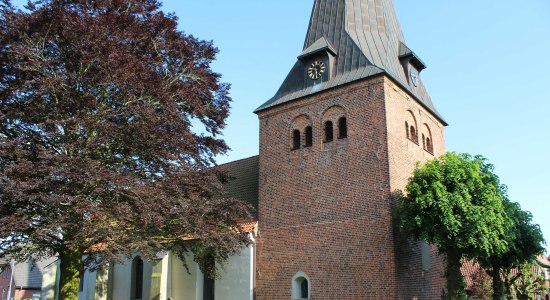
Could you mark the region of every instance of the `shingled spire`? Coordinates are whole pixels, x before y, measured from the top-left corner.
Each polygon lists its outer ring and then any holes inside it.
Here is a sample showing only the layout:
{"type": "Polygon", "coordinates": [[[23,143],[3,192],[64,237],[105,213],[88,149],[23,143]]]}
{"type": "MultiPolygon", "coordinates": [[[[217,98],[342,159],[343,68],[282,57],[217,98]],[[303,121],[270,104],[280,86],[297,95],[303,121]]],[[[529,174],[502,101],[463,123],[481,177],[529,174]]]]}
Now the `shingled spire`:
{"type": "Polygon", "coordinates": [[[361,79],[381,74],[385,74],[391,78],[408,91],[425,107],[445,123],[435,108],[418,74],[425,66],[415,53],[407,47],[396,15],[392,0],[316,0],[314,6],[304,46],[303,52],[298,56],[298,60],[274,97],[258,108],[256,112],[328,89],[361,79]],[[329,70],[327,75],[317,80],[311,80],[305,75],[311,61],[320,59],[327,62],[329,70]]]}

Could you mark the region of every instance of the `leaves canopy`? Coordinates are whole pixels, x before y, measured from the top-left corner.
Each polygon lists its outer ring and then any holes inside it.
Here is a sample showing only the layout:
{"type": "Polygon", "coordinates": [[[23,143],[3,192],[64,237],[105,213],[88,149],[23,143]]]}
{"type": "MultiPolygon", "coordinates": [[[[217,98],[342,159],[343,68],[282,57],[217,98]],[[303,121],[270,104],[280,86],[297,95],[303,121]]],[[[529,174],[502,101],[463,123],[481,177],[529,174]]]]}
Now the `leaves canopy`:
{"type": "Polygon", "coordinates": [[[459,251],[468,257],[473,258],[502,252],[507,249],[507,242],[503,239],[506,228],[511,224],[505,217],[499,179],[493,172],[493,167],[481,156],[472,157],[468,154],[458,154],[450,152],[435,160],[428,162],[421,168],[416,169],[406,188],[407,193],[399,210],[400,227],[403,231],[437,246],[440,252],[459,251]]]}
{"type": "Polygon", "coordinates": [[[426,241],[436,246],[440,253],[446,254],[447,260],[446,274],[447,280],[447,288],[451,299],[466,299],[465,286],[460,269],[463,257],[475,259],[505,252],[508,246],[504,237],[506,230],[513,224],[506,217],[503,204],[502,187],[497,176],[493,172],[493,167],[481,156],[472,157],[468,154],[458,154],[450,152],[417,168],[406,187],[406,194],[402,199],[401,205],[397,212],[400,230],[404,233],[426,241]]]}
{"type": "Polygon", "coordinates": [[[540,268],[534,260],[530,260],[522,263],[514,271],[510,270],[503,271],[504,279],[505,277],[507,299],[532,299],[537,295],[545,294],[549,289],[545,284],[545,278],[542,274],[538,272],[539,268],[540,268]]]}
{"type": "Polygon", "coordinates": [[[518,203],[509,201],[505,188],[501,193],[504,199],[503,204],[506,217],[512,224],[507,229],[504,237],[507,244],[507,250],[503,252],[495,253],[489,256],[478,257],[477,260],[493,277],[493,281],[494,299],[503,299],[506,297],[512,297],[508,282],[503,282],[502,278],[507,279],[504,281],[510,281],[510,275],[515,270],[523,270],[516,275],[526,276],[524,270],[526,264],[531,264],[536,258],[536,256],[544,252],[544,238],[539,226],[532,223],[532,216],[530,212],[523,211],[518,203]]]}
{"type": "MultiPolygon", "coordinates": [[[[216,197],[221,187],[220,176],[211,168],[214,156],[229,149],[220,136],[230,109],[229,85],[220,82],[220,75],[213,72],[210,66],[218,50],[213,45],[177,30],[177,18],[160,10],[160,3],[154,0],[47,0],[30,2],[24,12],[13,7],[9,0],[3,0],[0,11],[0,249],[21,259],[34,255],[57,255],[76,253],[65,257],[77,257],[94,245],[93,259],[115,261],[125,254],[138,251],[152,258],[162,250],[174,250],[183,260],[183,253],[193,251],[200,263],[205,255],[221,261],[240,249],[249,241],[235,221],[248,217],[248,206],[236,200],[216,197]],[[199,123],[206,132],[194,132],[199,123]],[[183,238],[195,238],[195,242],[185,242],[183,238]]],[[[213,274],[213,265],[200,264],[206,273],[213,274]]]]}
{"type": "Polygon", "coordinates": [[[518,203],[512,202],[507,198],[505,193],[503,204],[507,219],[511,221],[512,225],[506,231],[505,239],[508,247],[507,251],[480,258],[478,260],[484,268],[489,269],[497,268],[501,270],[511,270],[535,259],[537,255],[544,253],[544,238],[542,233],[538,224],[532,224],[532,213],[523,211],[518,203]]]}

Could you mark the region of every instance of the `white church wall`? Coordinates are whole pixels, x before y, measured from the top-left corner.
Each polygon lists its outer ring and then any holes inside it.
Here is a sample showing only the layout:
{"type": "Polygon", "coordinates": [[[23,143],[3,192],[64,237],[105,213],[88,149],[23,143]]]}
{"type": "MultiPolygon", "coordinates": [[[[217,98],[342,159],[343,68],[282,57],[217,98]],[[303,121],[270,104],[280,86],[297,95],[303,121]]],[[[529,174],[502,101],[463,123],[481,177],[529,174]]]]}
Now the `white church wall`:
{"type": "Polygon", "coordinates": [[[42,279],[42,283],[41,300],[58,300],[58,296],[57,289],[58,291],[59,274],[58,270],[59,266],[59,261],[57,261],[44,268],[42,279]]]}
{"type": "MultiPolygon", "coordinates": [[[[178,258],[169,253],[159,261],[152,263],[143,259],[143,295],[146,300],[202,300],[203,294],[204,277],[197,263],[195,263],[191,254],[186,257],[189,269],[186,269],[178,258]]],[[[83,278],[84,280],[82,289],[79,293],[79,300],[114,300],[131,298],[132,275],[132,258],[124,264],[115,264],[97,271],[86,271],[83,278]]],[[[254,249],[252,245],[243,249],[240,254],[230,258],[221,270],[222,278],[215,282],[215,294],[216,300],[240,300],[253,299],[254,249]]],[[[49,300],[58,300],[58,284],[59,280],[58,261],[45,269],[43,279],[42,299],[49,300]]]]}
{"type": "MultiPolygon", "coordinates": [[[[131,299],[131,290],[132,282],[131,278],[132,274],[132,261],[130,260],[125,264],[115,264],[111,273],[113,277],[111,284],[111,291],[112,299],[131,299]]],[[[151,295],[151,279],[153,271],[153,267],[151,263],[144,259],[143,262],[143,295],[151,295]]]]}
{"type": "Polygon", "coordinates": [[[186,255],[186,262],[188,263],[189,273],[184,266],[181,260],[177,259],[176,257],[172,257],[170,264],[171,268],[171,279],[169,280],[171,289],[170,297],[175,300],[195,300],[199,299],[197,293],[198,288],[197,285],[198,282],[197,273],[198,268],[196,263],[193,260],[192,255],[186,255]]]}
{"type": "Polygon", "coordinates": [[[196,300],[203,300],[204,298],[204,275],[200,269],[200,268],[197,263],[196,266],[197,273],[196,290],[197,291],[196,298],[197,296],[196,300]]]}
{"type": "Polygon", "coordinates": [[[253,271],[254,265],[253,261],[254,249],[252,244],[250,246],[242,250],[240,254],[235,256],[230,257],[221,273],[222,278],[215,281],[215,300],[240,300],[253,299],[253,271]]]}
{"type": "Polygon", "coordinates": [[[117,264],[113,265],[112,276],[113,276],[112,283],[112,288],[111,292],[112,296],[112,299],[130,299],[131,295],[130,286],[131,288],[131,262],[124,264],[117,264]]]}
{"type": "Polygon", "coordinates": [[[94,300],[106,300],[110,298],[108,298],[109,286],[109,267],[106,267],[98,271],[96,279],[95,294],[94,300]]]}
{"type": "MultiPolygon", "coordinates": [[[[230,257],[227,262],[221,270],[221,279],[216,280],[215,285],[215,300],[242,300],[253,299],[253,282],[254,266],[253,259],[254,249],[252,245],[242,250],[240,254],[230,257]]],[[[193,261],[193,256],[189,255],[185,257],[188,264],[189,272],[185,269],[180,259],[172,257],[170,265],[171,267],[171,276],[169,297],[175,300],[202,300],[203,296],[204,275],[200,270],[198,264],[193,261]]]]}
{"type": "Polygon", "coordinates": [[[95,296],[95,292],[96,282],[97,272],[95,271],[90,271],[86,270],[83,276],[83,280],[82,289],[79,293],[78,297],[82,300],[94,300],[95,296]]]}

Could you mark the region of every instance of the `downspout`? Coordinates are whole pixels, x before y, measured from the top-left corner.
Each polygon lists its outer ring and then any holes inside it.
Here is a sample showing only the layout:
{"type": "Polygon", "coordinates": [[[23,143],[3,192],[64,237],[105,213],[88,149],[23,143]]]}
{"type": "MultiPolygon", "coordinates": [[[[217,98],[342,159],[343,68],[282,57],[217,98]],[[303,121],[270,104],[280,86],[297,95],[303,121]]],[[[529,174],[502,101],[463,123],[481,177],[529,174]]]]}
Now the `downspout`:
{"type": "Polygon", "coordinates": [[[10,261],[10,267],[11,271],[10,278],[10,282],[8,290],[7,299],[9,300],[13,299],[11,297],[11,293],[13,281],[14,274],[14,261],[12,258],[10,261]]]}

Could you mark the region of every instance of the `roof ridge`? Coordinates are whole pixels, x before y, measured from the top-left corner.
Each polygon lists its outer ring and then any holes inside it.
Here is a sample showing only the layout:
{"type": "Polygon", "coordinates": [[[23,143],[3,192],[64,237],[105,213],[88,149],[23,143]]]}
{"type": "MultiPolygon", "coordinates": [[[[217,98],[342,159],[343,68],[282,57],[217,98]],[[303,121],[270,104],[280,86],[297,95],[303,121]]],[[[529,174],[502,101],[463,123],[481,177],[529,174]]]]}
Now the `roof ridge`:
{"type": "Polygon", "coordinates": [[[247,160],[252,160],[253,158],[257,158],[260,156],[258,155],[248,157],[239,159],[232,161],[217,165],[212,168],[215,168],[225,166],[233,164],[247,160]]]}

